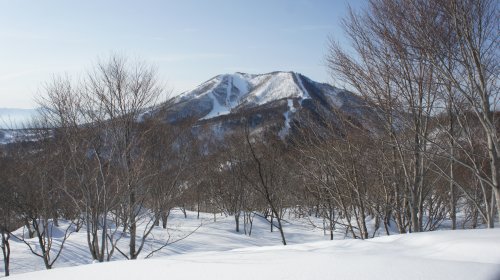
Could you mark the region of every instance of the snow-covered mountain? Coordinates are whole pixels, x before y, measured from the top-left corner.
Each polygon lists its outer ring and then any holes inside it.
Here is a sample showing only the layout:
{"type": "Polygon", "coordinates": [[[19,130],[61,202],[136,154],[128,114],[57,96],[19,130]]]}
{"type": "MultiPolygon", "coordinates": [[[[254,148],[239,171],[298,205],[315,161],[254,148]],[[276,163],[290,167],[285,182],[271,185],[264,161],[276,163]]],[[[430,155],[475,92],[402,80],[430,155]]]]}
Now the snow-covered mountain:
{"type": "MultiPolygon", "coordinates": [[[[303,87],[301,78],[298,74],[291,72],[276,72],[260,75],[256,75],[240,73],[220,75],[213,78],[191,91],[185,92],[175,99],[176,104],[198,104],[204,115],[201,119],[208,119],[228,114],[242,108],[254,107],[282,99],[287,98],[297,98],[302,100],[310,98],[306,89],[303,87]]],[[[193,106],[185,106],[189,108],[193,106]]]]}
{"type": "MultiPolygon", "coordinates": [[[[172,121],[179,118],[196,116],[198,120],[205,120],[237,112],[241,110],[258,107],[264,105],[277,101],[285,99],[297,99],[301,101],[307,99],[311,99],[307,89],[304,87],[303,80],[312,81],[301,75],[293,72],[274,72],[270,73],[257,75],[241,73],[227,74],[219,75],[203,83],[193,90],[185,92],[173,99],[172,111],[168,119],[172,121]]],[[[338,90],[330,86],[329,90],[332,97],[338,90]]]]}
{"type": "Polygon", "coordinates": [[[253,74],[239,73],[219,75],[203,83],[193,90],[185,92],[174,98],[156,110],[155,115],[159,115],[170,124],[187,120],[195,121],[199,125],[211,124],[213,129],[220,133],[241,126],[241,119],[250,120],[254,126],[261,126],[272,125],[281,127],[280,136],[285,137],[293,126],[306,113],[319,115],[328,112],[342,112],[347,114],[354,120],[368,128],[373,126],[373,120],[377,118],[373,108],[369,106],[359,97],[348,91],[340,89],[328,84],[316,82],[298,73],[281,71],[262,74],[253,74]]]}
{"type": "MultiPolygon", "coordinates": [[[[141,118],[146,117],[159,118],[166,122],[173,124],[186,122],[193,125],[193,132],[201,138],[210,138],[214,136],[221,139],[229,132],[239,130],[250,123],[252,131],[267,131],[272,130],[284,139],[299,125],[307,118],[326,118],[333,122],[338,121],[340,113],[347,115],[350,121],[368,130],[372,130],[377,127],[378,119],[375,109],[358,96],[348,91],[340,89],[328,84],[316,82],[299,73],[278,71],[264,74],[253,74],[239,73],[218,75],[203,83],[194,89],[183,93],[167,102],[152,109],[148,109],[141,118]]],[[[0,109],[0,116],[11,123],[19,123],[35,115],[36,110],[22,110],[0,109]]],[[[0,144],[10,143],[18,140],[21,132],[0,127],[0,144]]]]}

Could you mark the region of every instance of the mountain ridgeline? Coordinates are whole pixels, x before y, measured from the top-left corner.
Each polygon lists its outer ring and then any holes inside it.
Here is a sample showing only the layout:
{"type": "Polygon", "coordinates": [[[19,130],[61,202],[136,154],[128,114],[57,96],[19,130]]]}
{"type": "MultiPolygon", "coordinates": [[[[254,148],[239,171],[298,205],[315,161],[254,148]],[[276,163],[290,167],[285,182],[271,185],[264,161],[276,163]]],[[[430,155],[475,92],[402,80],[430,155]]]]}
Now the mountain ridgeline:
{"type": "Polygon", "coordinates": [[[296,127],[306,120],[326,120],[336,122],[340,114],[348,117],[350,121],[368,131],[377,130],[377,117],[376,110],[358,96],[348,91],[336,88],[329,84],[316,82],[298,73],[292,72],[273,72],[265,74],[253,74],[239,73],[219,75],[203,83],[193,90],[185,92],[156,108],[150,112],[150,116],[157,117],[170,124],[175,124],[187,121],[194,123],[193,131],[200,133],[200,127],[208,128],[216,138],[221,139],[228,133],[242,128],[246,125],[250,125],[252,131],[259,130],[277,129],[278,136],[284,139],[292,133],[296,127]]]}

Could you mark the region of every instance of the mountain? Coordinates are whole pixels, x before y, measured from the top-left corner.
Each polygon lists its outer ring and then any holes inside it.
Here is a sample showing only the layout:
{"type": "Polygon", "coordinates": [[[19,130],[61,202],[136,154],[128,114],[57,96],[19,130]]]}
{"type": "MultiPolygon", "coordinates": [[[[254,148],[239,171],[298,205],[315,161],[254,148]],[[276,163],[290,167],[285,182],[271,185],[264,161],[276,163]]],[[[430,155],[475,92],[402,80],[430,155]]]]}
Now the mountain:
{"type": "Polygon", "coordinates": [[[203,83],[194,89],[183,93],[154,110],[152,114],[169,123],[179,123],[185,121],[195,121],[195,127],[211,127],[213,132],[218,136],[223,136],[227,132],[241,127],[244,121],[250,121],[253,128],[274,126],[280,127],[279,136],[285,138],[296,125],[307,116],[327,116],[334,121],[340,112],[349,116],[350,120],[369,130],[375,129],[377,116],[375,110],[361,98],[351,92],[337,88],[329,84],[316,82],[298,73],[281,71],[262,74],[255,74],[239,73],[219,75],[203,83]]]}
{"type": "MultiPolygon", "coordinates": [[[[250,74],[244,73],[224,74],[216,76],[203,83],[194,89],[183,93],[160,105],[146,111],[140,118],[159,118],[165,122],[172,124],[178,124],[187,123],[192,126],[192,131],[200,139],[210,139],[214,137],[221,140],[229,133],[240,130],[249,124],[251,133],[259,131],[272,132],[284,139],[290,135],[294,130],[312,119],[318,121],[326,120],[338,125],[340,113],[352,123],[370,131],[376,131],[379,126],[378,115],[374,106],[370,105],[358,96],[348,91],[337,88],[329,84],[316,82],[299,73],[279,71],[264,74],[250,74]]],[[[4,119],[7,128],[15,128],[36,114],[36,110],[16,109],[5,109],[0,109],[0,120],[4,119]]],[[[0,144],[14,142],[25,134],[20,131],[4,129],[0,126],[0,144]]]]}
{"type": "Polygon", "coordinates": [[[12,129],[21,128],[24,124],[28,122],[37,115],[37,109],[30,109],[8,108],[0,108],[0,129],[12,129]]]}
{"type": "Polygon", "coordinates": [[[5,144],[27,139],[27,133],[19,129],[21,129],[26,125],[38,114],[36,109],[30,109],[8,108],[0,108],[0,144],[5,144]]]}

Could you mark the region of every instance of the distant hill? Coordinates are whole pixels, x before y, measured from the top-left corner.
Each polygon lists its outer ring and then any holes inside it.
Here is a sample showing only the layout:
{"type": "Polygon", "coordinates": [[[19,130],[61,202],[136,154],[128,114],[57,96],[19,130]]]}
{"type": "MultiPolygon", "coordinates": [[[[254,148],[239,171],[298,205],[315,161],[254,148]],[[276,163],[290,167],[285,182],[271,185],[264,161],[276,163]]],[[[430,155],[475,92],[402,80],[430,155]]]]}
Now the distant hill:
{"type": "Polygon", "coordinates": [[[21,128],[23,124],[27,122],[37,114],[37,109],[30,109],[8,108],[0,108],[0,129],[14,129],[21,128]]]}

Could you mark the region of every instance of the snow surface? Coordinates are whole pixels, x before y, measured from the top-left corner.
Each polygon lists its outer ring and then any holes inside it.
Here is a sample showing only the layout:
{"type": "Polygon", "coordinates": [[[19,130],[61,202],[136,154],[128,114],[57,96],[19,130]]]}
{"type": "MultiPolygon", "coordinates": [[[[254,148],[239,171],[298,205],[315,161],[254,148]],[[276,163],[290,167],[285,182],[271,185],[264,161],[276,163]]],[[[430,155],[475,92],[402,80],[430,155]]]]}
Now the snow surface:
{"type": "MultiPolygon", "coordinates": [[[[385,236],[366,240],[344,239],[344,229],[336,230],[333,242],[323,234],[323,230],[311,224],[321,225],[321,220],[313,217],[297,218],[293,215],[286,217],[285,234],[290,245],[281,246],[278,232],[269,232],[269,224],[262,218],[255,217],[252,236],[234,232],[234,217],[225,217],[217,214],[215,223],[213,214],[203,213],[198,220],[195,212],[188,212],[188,219],[184,218],[181,212],[177,210],[171,214],[168,231],[158,227],[153,230],[153,236],[140,258],[144,258],[147,253],[161,245],[170,236],[171,242],[192,233],[187,238],[171,244],[150,259],[131,261],[120,260],[101,264],[92,264],[87,248],[85,230],[72,234],[66,244],[62,255],[51,271],[45,271],[41,259],[34,257],[23,243],[11,239],[12,252],[11,267],[12,279],[86,279],[143,279],[147,277],[166,277],[175,279],[385,279],[500,279],[500,229],[487,229],[443,231],[385,236]]],[[[126,237],[121,245],[126,251],[127,241],[126,237]]],[[[66,226],[62,222],[61,230],[66,226]]]]}
{"type": "Polygon", "coordinates": [[[218,83],[212,88],[204,93],[209,96],[212,101],[213,106],[211,111],[199,120],[210,119],[218,116],[230,114],[231,110],[240,104],[240,100],[243,96],[247,95],[249,90],[249,86],[247,82],[241,74],[235,73],[237,74],[219,76],[215,79],[218,79],[218,83]],[[226,88],[226,93],[222,104],[219,99],[215,97],[214,92],[215,89],[223,84],[226,88]]]}
{"type": "Polygon", "coordinates": [[[296,73],[294,73],[296,79],[297,79],[300,90],[303,92],[303,96],[301,96],[301,99],[310,99],[310,97],[308,93],[303,84],[302,80],[298,74],[296,73]]]}
{"type": "Polygon", "coordinates": [[[278,134],[280,138],[284,139],[288,134],[291,127],[290,122],[290,114],[295,112],[296,110],[294,107],[293,103],[293,99],[289,99],[287,100],[288,110],[284,113],[285,121],[284,126],[280,131],[278,134]]]}
{"type": "Polygon", "coordinates": [[[269,74],[265,74],[251,80],[250,83],[255,86],[253,91],[252,91],[247,99],[252,103],[260,105],[276,100],[287,98],[304,98],[307,94],[294,82],[293,78],[294,72],[278,72],[280,73],[269,74]]]}
{"type": "Polygon", "coordinates": [[[497,279],[500,275],[500,243],[498,239],[500,230],[483,230],[446,231],[382,237],[364,241],[358,240],[345,240],[325,241],[296,245],[247,248],[221,252],[194,253],[150,260],[124,261],[89,265],[23,274],[12,277],[12,279],[49,279],[54,280],[71,278],[75,280],[96,277],[100,279],[140,279],[163,276],[172,279],[374,279],[497,279]]]}
{"type": "Polygon", "coordinates": [[[34,141],[40,136],[35,133],[28,131],[30,130],[16,129],[0,129],[0,145],[6,144],[23,141],[34,141]]]}
{"type": "Polygon", "coordinates": [[[212,93],[208,93],[213,103],[213,106],[211,111],[206,115],[202,118],[200,120],[213,118],[218,116],[230,114],[231,107],[222,105],[218,101],[213,95],[212,93]]]}

